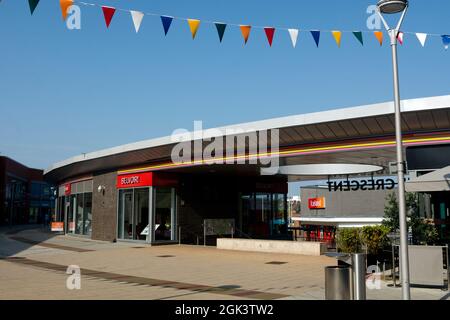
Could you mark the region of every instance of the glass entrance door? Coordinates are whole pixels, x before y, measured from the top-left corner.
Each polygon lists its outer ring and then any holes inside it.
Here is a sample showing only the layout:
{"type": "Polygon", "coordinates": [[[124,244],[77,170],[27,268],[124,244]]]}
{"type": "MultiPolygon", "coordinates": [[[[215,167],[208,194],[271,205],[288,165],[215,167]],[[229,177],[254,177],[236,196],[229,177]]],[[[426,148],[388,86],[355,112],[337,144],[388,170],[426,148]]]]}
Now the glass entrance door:
{"type": "Polygon", "coordinates": [[[144,188],[120,189],[118,193],[119,207],[118,205],[117,239],[128,240],[137,240],[150,242],[155,241],[168,241],[176,239],[176,193],[174,188],[154,187],[144,188]],[[153,225],[149,224],[153,221],[153,225]]]}
{"type": "Polygon", "coordinates": [[[134,189],[134,198],[133,219],[135,228],[135,233],[133,237],[134,240],[148,240],[149,230],[149,188],[144,188],[142,189],[134,189]]]}
{"type": "Polygon", "coordinates": [[[155,202],[154,237],[155,241],[175,240],[175,229],[176,231],[175,222],[175,208],[176,206],[175,189],[171,188],[155,187],[155,202]]]}
{"type": "Polygon", "coordinates": [[[118,239],[141,240],[148,240],[149,232],[149,188],[139,188],[135,189],[127,189],[119,191],[119,201],[118,224],[118,239]]]}
{"type": "Polygon", "coordinates": [[[135,232],[133,224],[133,190],[120,190],[119,195],[119,203],[118,226],[118,239],[133,239],[135,232]]]}

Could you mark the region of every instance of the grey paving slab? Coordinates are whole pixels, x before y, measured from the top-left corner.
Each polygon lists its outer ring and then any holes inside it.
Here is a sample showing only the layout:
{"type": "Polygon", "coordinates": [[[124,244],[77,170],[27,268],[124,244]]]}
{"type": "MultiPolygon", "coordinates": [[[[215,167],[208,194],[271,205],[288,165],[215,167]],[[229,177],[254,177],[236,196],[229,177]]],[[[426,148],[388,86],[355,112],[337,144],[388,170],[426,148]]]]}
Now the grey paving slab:
{"type": "MultiPolygon", "coordinates": [[[[324,300],[324,266],[336,264],[334,259],[323,257],[229,251],[223,251],[212,247],[171,245],[167,246],[144,246],[131,243],[114,243],[94,241],[77,237],[54,235],[37,228],[9,234],[4,229],[0,229],[0,293],[0,299],[198,299],[258,299],[262,298],[324,300]],[[77,265],[90,272],[81,276],[82,290],[68,290],[66,286],[67,275],[62,271],[69,265],[77,265]],[[25,258],[32,263],[19,263],[10,259],[25,258]],[[282,261],[287,263],[278,265],[267,265],[271,261],[282,261]],[[152,284],[150,285],[135,285],[132,281],[152,284]],[[28,244],[13,238],[29,239],[28,244]],[[172,256],[164,258],[160,256],[172,256]]],[[[367,295],[368,299],[401,299],[401,290],[383,283],[381,290],[368,290],[367,295]]],[[[412,288],[412,298],[430,300],[449,299],[448,292],[437,289],[412,288]]]]}

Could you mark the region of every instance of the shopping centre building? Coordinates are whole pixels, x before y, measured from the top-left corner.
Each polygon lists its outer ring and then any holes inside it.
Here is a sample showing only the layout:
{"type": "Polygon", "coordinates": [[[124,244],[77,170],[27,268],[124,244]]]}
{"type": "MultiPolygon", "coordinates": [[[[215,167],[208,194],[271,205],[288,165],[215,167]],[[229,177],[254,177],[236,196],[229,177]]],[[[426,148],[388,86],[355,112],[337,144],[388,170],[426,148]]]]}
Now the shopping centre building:
{"type": "MultiPolygon", "coordinates": [[[[58,186],[57,221],[64,221],[64,232],[109,241],[144,241],[148,243],[168,243],[180,240],[184,243],[197,243],[205,238],[205,220],[231,220],[231,231],[237,237],[282,239],[288,236],[287,192],[289,182],[317,179],[322,180],[342,178],[337,171],[333,177],[326,173],[306,176],[302,171],[276,169],[302,165],[332,164],[376,166],[380,169],[373,173],[375,177],[389,175],[389,164],[396,161],[393,103],[371,105],[298,115],[193,132],[133,143],[77,156],[54,164],[45,171],[45,178],[58,186]],[[183,161],[174,160],[174,149],[176,155],[182,154],[183,161]],[[202,156],[213,149],[210,159],[202,156]],[[218,146],[222,146],[227,154],[220,153],[218,146]],[[259,147],[253,147],[256,140],[259,147]]],[[[444,96],[402,101],[404,142],[405,150],[433,146],[450,148],[450,96],[444,96]]],[[[422,150],[422,156],[427,158],[427,152],[422,150]]]]}
{"type": "Polygon", "coordinates": [[[42,224],[50,220],[52,212],[54,208],[54,196],[52,186],[44,181],[43,174],[43,170],[30,168],[16,161],[5,156],[0,156],[0,226],[5,225],[34,224],[38,223],[42,224]]]}

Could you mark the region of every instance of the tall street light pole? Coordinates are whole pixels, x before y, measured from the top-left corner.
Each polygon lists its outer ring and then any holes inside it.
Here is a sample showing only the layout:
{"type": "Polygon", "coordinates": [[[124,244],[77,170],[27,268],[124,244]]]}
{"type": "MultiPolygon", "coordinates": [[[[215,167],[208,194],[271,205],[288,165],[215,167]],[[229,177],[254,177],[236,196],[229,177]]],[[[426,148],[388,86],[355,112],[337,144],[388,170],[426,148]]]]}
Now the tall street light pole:
{"type": "Polygon", "coordinates": [[[397,51],[398,34],[408,8],[408,0],[380,0],[377,5],[379,15],[389,35],[392,52],[394,91],[395,119],[396,146],[397,162],[398,187],[400,234],[400,262],[401,274],[402,296],[403,300],[410,300],[410,280],[409,267],[408,244],[408,236],[406,210],[405,197],[405,188],[404,175],[406,168],[403,156],[402,136],[401,125],[401,115],[400,96],[397,51]],[[401,17],[395,29],[390,28],[382,14],[394,14],[402,13],[401,17]]]}

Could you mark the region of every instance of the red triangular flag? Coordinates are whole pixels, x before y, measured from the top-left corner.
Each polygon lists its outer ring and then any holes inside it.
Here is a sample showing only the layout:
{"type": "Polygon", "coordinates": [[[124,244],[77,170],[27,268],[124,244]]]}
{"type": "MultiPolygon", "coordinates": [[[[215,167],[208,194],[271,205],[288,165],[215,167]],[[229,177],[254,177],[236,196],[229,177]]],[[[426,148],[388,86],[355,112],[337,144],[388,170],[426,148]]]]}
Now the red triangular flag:
{"type": "Polygon", "coordinates": [[[108,29],[110,24],[110,23],[115,13],[116,9],[112,7],[102,6],[102,10],[104,15],[105,22],[108,29]]]}
{"type": "Polygon", "coordinates": [[[266,34],[267,39],[270,46],[272,46],[273,39],[275,31],[275,28],[271,27],[265,27],[264,30],[266,34]]]}

